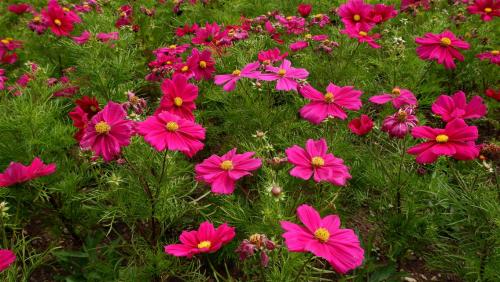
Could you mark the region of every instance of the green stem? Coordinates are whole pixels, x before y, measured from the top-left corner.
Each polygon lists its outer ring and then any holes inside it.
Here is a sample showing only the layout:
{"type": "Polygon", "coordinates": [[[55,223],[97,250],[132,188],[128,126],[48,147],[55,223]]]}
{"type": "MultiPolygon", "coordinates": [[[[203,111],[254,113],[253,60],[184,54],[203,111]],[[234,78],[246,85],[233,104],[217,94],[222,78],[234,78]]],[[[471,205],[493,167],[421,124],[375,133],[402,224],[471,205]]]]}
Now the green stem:
{"type": "Polygon", "coordinates": [[[300,269],[297,275],[295,280],[293,281],[297,282],[300,281],[300,277],[304,271],[306,266],[310,262],[315,258],[313,256],[311,257],[307,260],[305,262],[300,269]]]}

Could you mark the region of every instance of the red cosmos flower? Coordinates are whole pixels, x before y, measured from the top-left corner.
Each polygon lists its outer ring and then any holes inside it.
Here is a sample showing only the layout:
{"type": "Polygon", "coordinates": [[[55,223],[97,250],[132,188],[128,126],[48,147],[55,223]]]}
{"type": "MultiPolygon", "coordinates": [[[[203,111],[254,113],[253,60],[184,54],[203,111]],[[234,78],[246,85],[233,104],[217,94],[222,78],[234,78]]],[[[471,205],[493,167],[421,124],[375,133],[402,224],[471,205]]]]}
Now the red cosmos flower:
{"type": "Polygon", "coordinates": [[[478,132],[477,127],[467,125],[463,119],[456,119],[446,124],[445,129],[433,128],[426,126],[421,126],[413,128],[412,133],[413,137],[416,138],[427,139],[424,143],[419,144],[412,147],[407,150],[407,154],[417,155],[416,161],[423,164],[428,163],[432,163],[436,161],[438,157],[443,155],[452,157],[458,160],[471,160],[475,158],[479,155],[479,149],[475,142],[478,137],[478,132]]]}
{"type": "Polygon", "coordinates": [[[40,158],[36,157],[30,165],[26,166],[20,163],[16,162],[11,162],[4,172],[0,174],[0,187],[6,187],[11,186],[15,184],[22,183],[33,179],[52,174],[56,171],[56,164],[52,163],[52,164],[45,165],[40,158]]]}
{"type": "Polygon", "coordinates": [[[235,237],[235,228],[229,226],[225,223],[216,228],[214,228],[213,224],[205,220],[199,227],[197,231],[183,231],[180,236],[181,244],[173,244],[165,246],[164,249],[165,253],[179,257],[185,257],[190,258],[196,255],[204,253],[212,253],[217,251],[224,245],[230,242],[235,237]]]}
{"type": "Polygon", "coordinates": [[[419,57],[424,60],[436,60],[439,64],[443,64],[448,69],[452,69],[456,67],[454,59],[461,61],[465,60],[463,56],[457,49],[469,49],[470,45],[466,42],[459,39],[450,31],[447,30],[440,34],[427,33],[424,37],[416,38],[415,42],[420,45],[416,50],[419,57]]]}
{"type": "Polygon", "coordinates": [[[391,4],[389,7],[388,5],[380,4],[374,4],[369,14],[369,17],[372,22],[376,24],[380,24],[390,19],[395,17],[398,13],[391,4]]]}
{"type": "Polygon", "coordinates": [[[20,48],[22,45],[21,41],[15,40],[12,38],[4,38],[0,40],[0,63],[10,64],[14,64],[17,60],[17,55],[15,52],[11,52],[16,49],[20,48]]]}
{"type": "Polygon", "coordinates": [[[88,114],[89,119],[91,118],[100,111],[100,109],[98,101],[95,97],[84,96],[80,99],[75,100],[75,104],[81,108],[84,112],[88,114]]]}
{"type": "Polygon", "coordinates": [[[16,255],[10,250],[4,249],[0,249],[0,272],[1,272],[8,268],[16,259],[16,255]]]}
{"type": "Polygon", "coordinates": [[[22,3],[18,4],[12,4],[8,6],[8,10],[13,13],[20,15],[27,12],[29,12],[34,9],[33,8],[31,5],[25,3],[22,3]]]}
{"type": "Polygon", "coordinates": [[[196,108],[195,100],[198,96],[198,87],[195,85],[188,82],[188,78],[186,76],[179,74],[174,74],[173,79],[165,79],[161,85],[161,89],[163,94],[159,107],[155,113],[157,114],[163,111],[167,111],[180,117],[189,120],[194,121],[195,119],[193,112],[196,108]]]}
{"type": "Polygon", "coordinates": [[[0,90],[4,90],[5,88],[5,81],[9,80],[8,79],[6,75],[5,76],[5,71],[4,69],[0,69],[0,90]]]}
{"type": "Polygon", "coordinates": [[[130,139],[133,133],[133,122],[126,119],[127,114],[121,105],[113,102],[109,102],[102,111],[101,111],[92,118],[85,129],[85,132],[80,142],[80,146],[84,149],[91,149],[96,156],[103,156],[104,161],[108,162],[114,159],[121,152],[121,148],[130,145],[130,139]]]}
{"type": "Polygon", "coordinates": [[[485,21],[490,21],[495,17],[499,17],[500,15],[500,1],[496,0],[475,0],[473,4],[467,7],[468,12],[472,14],[478,14],[480,15],[482,20],[485,21]]]}
{"type": "Polygon", "coordinates": [[[350,0],[346,3],[341,5],[338,10],[338,15],[341,17],[342,21],[346,26],[346,28],[355,28],[359,30],[368,31],[374,26],[374,24],[371,19],[370,13],[372,9],[371,5],[364,3],[363,0],[350,0]]]}
{"type": "Polygon", "coordinates": [[[176,31],[176,36],[181,37],[182,37],[189,34],[194,34],[199,27],[196,23],[192,25],[186,24],[182,27],[177,28],[176,31]]]}
{"type": "Polygon", "coordinates": [[[124,5],[119,8],[120,15],[119,16],[119,17],[115,23],[115,27],[119,28],[123,26],[127,26],[132,25],[133,17],[132,19],[133,10],[132,6],[128,5],[124,5]]]}
{"type": "Polygon", "coordinates": [[[368,116],[364,114],[358,118],[352,119],[348,124],[348,126],[352,133],[361,136],[365,135],[371,131],[374,125],[373,120],[368,116]]]}
{"type": "Polygon", "coordinates": [[[312,10],[312,5],[302,3],[304,4],[299,4],[297,10],[300,15],[305,18],[309,16],[312,10]]]}
{"type": "Polygon", "coordinates": [[[432,106],[432,112],[437,115],[439,115],[446,123],[455,119],[477,119],[482,117],[486,114],[487,110],[486,106],[483,102],[483,99],[479,96],[474,96],[467,104],[466,98],[466,94],[462,91],[458,91],[452,96],[442,95],[438,97],[432,106]]]}
{"type": "Polygon", "coordinates": [[[429,4],[430,0],[401,0],[401,4],[400,9],[401,11],[405,11],[409,9],[414,9],[420,6],[423,6],[425,10],[431,9],[429,4]]]}
{"type": "Polygon", "coordinates": [[[49,0],[47,8],[42,10],[41,13],[53,33],[57,36],[69,36],[73,29],[75,23],[80,23],[81,21],[77,14],[67,9],[63,8],[59,5],[57,0],[49,0]]]}
{"type": "Polygon", "coordinates": [[[491,88],[489,88],[485,90],[485,95],[494,99],[498,101],[500,101],[500,90],[495,90],[491,88]]]}
{"type": "Polygon", "coordinates": [[[75,141],[76,139],[79,143],[85,133],[85,130],[88,124],[89,119],[88,115],[80,106],[76,106],[69,114],[69,115],[73,122],[73,126],[77,128],[78,130],[74,135],[75,141]]]}
{"type": "Polygon", "coordinates": [[[187,60],[187,64],[191,70],[194,74],[194,78],[197,80],[203,80],[201,79],[209,80],[212,76],[215,71],[215,62],[211,56],[211,52],[208,50],[204,50],[200,53],[198,49],[194,48],[193,47],[191,55],[187,60]]]}
{"type": "Polygon", "coordinates": [[[281,53],[281,52],[277,47],[273,49],[260,51],[258,54],[258,60],[265,65],[273,64],[274,63],[283,61],[283,59],[287,57],[288,53],[286,52],[282,54],[281,53]]]}

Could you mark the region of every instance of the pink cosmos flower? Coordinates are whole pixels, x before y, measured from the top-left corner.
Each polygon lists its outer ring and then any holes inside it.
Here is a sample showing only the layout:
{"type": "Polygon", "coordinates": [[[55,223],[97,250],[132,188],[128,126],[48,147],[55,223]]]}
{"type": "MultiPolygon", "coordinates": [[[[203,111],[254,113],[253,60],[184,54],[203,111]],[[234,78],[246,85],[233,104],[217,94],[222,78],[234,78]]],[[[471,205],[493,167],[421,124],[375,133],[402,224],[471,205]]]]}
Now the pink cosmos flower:
{"type": "Polygon", "coordinates": [[[368,116],[364,114],[358,118],[352,119],[348,124],[348,126],[352,133],[361,136],[365,135],[371,131],[374,125],[373,120],[368,116]]]}
{"type": "Polygon", "coordinates": [[[302,41],[297,41],[291,44],[290,45],[290,49],[295,52],[306,48],[310,45],[309,44],[307,41],[304,41],[300,40],[302,41]]]}
{"type": "Polygon", "coordinates": [[[441,116],[441,117],[446,123],[455,119],[477,119],[482,117],[486,114],[487,110],[486,106],[483,102],[483,99],[479,96],[474,96],[467,105],[466,95],[463,91],[458,91],[452,96],[442,95],[438,97],[432,106],[432,112],[437,115],[441,116]]]}
{"type": "Polygon", "coordinates": [[[478,132],[477,127],[467,125],[463,119],[456,119],[446,124],[445,129],[433,128],[426,126],[413,127],[412,134],[414,138],[419,138],[426,139],[426,142],[414,146],[408,149],[407,153],[414,155],[417,155],[416,161],[423,164],[435,162],[440,155],[449,156],[459,160],[471,160],[475,158],[479,155],[479,150],[475,143],[478,137],[478,132]]]}
{"type": "Polygon", "coordinates": [[[278,21],[286,30],[288,34],[300,34],[304,32],[305,30],[305,23],[306,23],[305,19],[301,17],[291,16],[286,17],[286,18],[280,15],[276,15],[275,17],[278,21]]]}
{"type": "Polygon", "coordinates": [[[45,165],[40,158],[36,157],[30,165],[26,166],[20,163],[16,162],[11,162],[4,172],[0,174],[0,187],[6,187],[11,186],[15,184],[21,183],[37,178],[53,174],[56,170],[56,164],[52,163],[52,164],[45,165]]]}
{"type": "Polygon", "coordinates": [[[374,4],[369,14],[370,21],[371,21],[376,24],[380,24],[390,19],[395,17],[398,13],[391,4],[389,7],[388,5],[380,4],[374,4]]]}
{"type": "Polygon", "coordinates": [[[194,71],[194,76],[196,80],[203,80],[201,79],[209,80],[212,76],[215,71],[215,62],[211,56],[211,52],[208,50],[204,50],[200,53],[195,47],[192,51],[191,56],[187,60],[187,64],[193,73],[194,71]]]}
{"type": "Polygon", "coordinates": [[[325,27],[326,25],[330,24],[330,18],[325,14],[315,14],[311,21],[312,26],[313,25],[317,25],[321,28],[325,27]]]}
{"type": "Polygon", "coordinates": [[[283,59],[287,57],[288,53],[286,52],[282,54],[281,53],[281,52],[277,47],[273,49],[261,51],[258,54],[258,60],[265,65],[269,65],[274,63],[283,61],[283,59]]]}
{"type": "Polygon", "coordinates": [[[399,109],[405,105],[409,105],[416,106],[417,104],[417,100],[413,93],[410,90],[397,87],[395,87],[390,94],[388,93],[382,93],[382,95],[377,95],[370,97],[369,101],[376,104],[384,104],[390,101],[393,104],[394,108],[399,109]]]}
{"type": "Polygon", "coordinates": [[[190,46],[189,44],[184,44],[180,45],[172,44],[174,45],[170,45],[167,47],[162,47],[155,50],[153,52],[157,57],[161,55],[179,55],[185,52],[190,46]]]}
{"type": "Polygon", "coordinates": [[[359,110],[362,105],[360,97],[363,93],[359,90],[355,90],[353,86],[346,86],[340,87],[330,83],[326,89],[326,94],[324,95],[320,92],[308,84],[300,89],[300,93],[307,99],[311,100],[311,102],[300,109],[300,115],[305,119],[314,124],[318,124],[329,117],[336,117],[343,120],[347,118],[347,115],[343,109],[354,110],[359,110]]]}
{"type": "Polygon", "coordinates": [[[41,13],[53,33],[57,36],[69,36],[73,29],[75,23],[80,23],[81,21],[77,14],[69,10],[65,10],[59,5],[57,0],[49,0],[47,8],[42,10],[41,13]]]}
{"type": "Polygon", "coordinates": [[[333,268],[338,272],[344,274],[358,267],[363,263],[364,257],[364,251],[360,244],[358,237],[353,230],[340,228],[341,221],[337,215],[329,215],[323,218],[320,215],[313,207],[304,204],[297,208],[297,215],[300,221],[303,223],[304,227],[288,221],[281,221],[280,223],[285,232],[282,236],[289,251],[294,252],[309,252],[328,261],[333,268]]]}
{"type": "Polygon", "coordinates": [[[220,194],[232,194],[235,188],[235,182],[244,176],[251,175],[251,171],[258,169],[262,164],[261,160],[256,158],[252,158],[255,153],[253,152],[248,152],[241,154],[236,154],[236,147],[227,153],[221,156],[213,155],[206,159],[201,163],[195,166],[196,178],[199,181],[209,184],[213,193],[220,194]]]}
{"type": "Polygon", "coordinates": [[[364,30],[359,28],[354,28],[348,27],[340,31],[342,34],[346,34],[347,35],[351,38],[355,38],[361,43],[366,43],[371,47],[375,49],[377,49],[381,47],[381,45],[377,44],[375,40],[381,38],[380,34],[371,34],[373,35],[368,34],[368,30],[364,30]]]}
{"type": "Polygon", "coordinates": [[[180,62],[175,65],[174,66],[174,74],[181,74],[185,76],[189,79],[193,77],[194,77],[194,73],[190,66],[186,63],[188,62],[180,62]]]}
{"type": "Polygon", "coordinates": [[[443,64],[448,69],[452,69],[456,67],[454,59],[461,61],[465,60],[463,56],[457,49],[469,49],[470,45],[466,42],[459,39],[450,31],[447,30],[440,34],[427,33],[424,37],[416,38],[415,42],[420,45],[416,50],[419,57],[424,60],[436,60],[439,64],[443,64]]]}
{"type": "Polygon", "coordinates": [[[157,114],[163,111],[167,111],[184,119],[194,121],[195,119],[193,112],[196,108],[195,100],[198,96],[198,87],[195,85],[188,82],[188,78],[186,76],[179,74],[174,74],[173,79],[166,79],[162,82],[161,87],[163,94],[159,107],[155,113],[157,114]]]}
{"type": "Polygon", "coordinates": [[[133,122],[126,119],[127,114],[121,105],[114,102],[109,102],[102,111],[93,116],[85,129],[85,133],[80,142],[80,146],[84,149],[91,149],[96,156],[103,156],[104,161],[108,162],[114,159],[121,152],[121,148],[130,145],[130,139],[133,133],[133,122]]]}
{"type": "Polygon", "coordinates": [[[205,27],[201,27],[196,30],[194,36],[191,41],[193,44],[204,45],[212,45],[219,46],[223,40],[227,35],[227,30],[221,30],[220,26],[216,23],[205,23],[205,27]]]}
{"type": "Polygon", "coordinates": [[[0,69],[0,90],[4,90],[5,88],[5,81],[9,80],[8,79],[6,75],[5,76],[5,71],[4,69],[0,69]]]}
{"type": "Polygon", "coordinates": [[[344,160],[337,158],[332,154],[327,152],[328,148],[325,139],[321,139],[317,141],[311,139],[307,140],[305,150],[297,145],[295,145],[285,150],[289,162],[296,166],[290,171],[290,175],[304,180],[308,180],[313,176],[314,181],[317,182],[325,181],[337,186],[342,186],[346,185],[347,180],[351,178],[348,167],[344,165],[344,160]]]}
{"type": "Polygon", "coordinates": [[[216,85],[224,85],[223,88],[224,91],[229,92],[233,91],[235,89],[237,81],[244,77],[246,78],[250,78],[254,79],[259,78],[262,74],[257,70],[260,66],[260,62],[254,62],[246,65],[243,69],[239,70],[235,70],[231,73],[233,74],[215,75],[214,81],[216,85]]]}
{"type": "Polygon", "coordinates": [[[128,90],[127,95],[127,101],[121,104],[126,112],[130,109],[136,114],[139,115],[143,114],[146,107],[147,107],[147,103],[145,99],[138,96],[133,92],[128,90]]]}
{"type": "Polygon", "coordinates": [[[390,137],[401,138],[405,137],[408,132],[414,127],[418,124],[418,120],[414,113],[414,107],[408,107],[401,108],[394,114],[384,119],[381,130],[388,133],[390,137]]]}
{"type": "Polygon", "coordinates": [[[180,151],[189,157],[193,156],[204,147],[204,144],[200,141],[205,139],[205,129],[201,126],[191,121],[165,111],[149,117],[144,121],[137,124],[137,132],[144,137],[145,141],[159,151],[162,151],[167,149],[173,151],[180,151]]]}
{"type": "Polygon", "coordinates": [[[235,236],[235,228],[229,226],[225,223],[214,229],[213,223],[206,221],[201,223],[197,231],[183,231],[179,238],[182,244],[173,244],[165,246],[164,249],[165,253],[175,256],[191,258],[195,255],[203,253],[212,253],[217,251],[224,245],[230,242],[235,236]]]}
{"type": "Polygon", "coordinates": [[[292,90],[297,91],[298,84],[296,80],[299,79],[306,79],[309,74],[307,70],[299,68],[295,68],[291,67],[291,62],[285,59],[282,64],[278,67],[268,65],[265,70],[272,73],[262,74],[259,79],[267,81],[277,81],[276,90],[290,91],[292,90]]]}
{"type": "Polygon", "coordinates": [[[430,8],[430,0],[401,0],[400,10],[403,11],[405,11],[409,9],[415,9],[420,6],[423,6],[425,10],[431,9],[430,8]]]}
{"type": "Polygon", "coordinates": [[[71,37],[76,44],[81,45],[85,44],[90,38],[91,34],[89,31],[85,30],[85,32],[84,30],[80,36],[71,37]]]}
{"type": "Polygon", "coordinates": [[[4,249],[0,249],[0,272],[1,272],[8,268],[16,259],[16,255],[10,250],[4,249]]]}
{"type": "Polygon", "coordinates": [[[492,50],[492,51],[481,53],[475,56],[481,60],[488,60],[493,64],[500,65],[500,51],[498,50],[492,50]]]}
{"type": "Polygon", "coordinates": [[[34,16],[32,20],[28,23],[28,28],[33,31],[37,33],[39,35],[45,32],[48,27],[48,20],[40,15],[41,14],[34,14],[34,16]]]}
{"type": "Polygon", "coordinates": [[[368,31],[375,25],[371,20],[370,13],[372,9],[371,5],[364,3],[363,0],[349,0],[348,2],[339,6],[338,10],[338,14],[341,18],[342,22],[346,25],[346,28],[351,29],[357,29],[361,30],[368,31]]]}
{"type": "Polygon", "coordinates": [[[119,38],[119,32],[111,32],[107,33],[98,33],[96,36],[97,39],[102,42],[107,42],[113,40],[118,40],[119,38]]]}
{"type": "Polygon", "coordinates": [[[481,19],[484,21],[490,21],[495,17],[499,17],[500,15],[500,1],[496,0],[475,0],[473,4],[467,7],[468,12],[472,14],[477,14],[481,15],[481,19]]]}

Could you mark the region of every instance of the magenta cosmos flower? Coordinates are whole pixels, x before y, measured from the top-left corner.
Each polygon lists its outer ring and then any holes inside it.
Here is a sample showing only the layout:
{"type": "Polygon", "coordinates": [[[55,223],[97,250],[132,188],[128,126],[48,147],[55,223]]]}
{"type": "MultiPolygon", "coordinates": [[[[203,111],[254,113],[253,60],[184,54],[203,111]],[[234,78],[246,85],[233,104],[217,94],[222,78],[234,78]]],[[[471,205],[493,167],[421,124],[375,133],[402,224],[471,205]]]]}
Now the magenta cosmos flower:
{"type": "Polygon", "coordinates": [[[493,64],[500,65],[500,51],[498,50],[492,50],[492,51],[481,53],[475,56],[481,60],[488,60],[493,64]]]}
{"type": "Polygon", "coordinates": [[[26,166],[20,163],[16,162],[11,162],[4,172],[0,174],[0,187],[6,187],[11,186],[15,184],[22,183],[39,177],[46,176],[52,174],[56,171],[56,163],[45,165],[40,158],[36,157],[30,165],[26,166]]]}
{"type": "Polygon", "coordinates": [[[432,106],[432,112],[437,115],[441,116],[441,117],[446,123],[455,119],[477,119],[482,117],[486,114],[487,110],[486,106],[483,102],[483,99],[479,96],[475,96],[467,103],[465,92],[459,91],[452,96],[442,95],[438,97],[432,106]]]}
{"type": "Polygon", "coordinates": [[[15,261],[16,257],[16,255],[10,250],[4,249],[0,249],[0,272],[4,271],[6,269],[15,261]]]}
{"type": "Polygon", "coordinates": [[[300,109],[300,116],[314,124],[318,124],[329,117],[336,117],[343,120],[347,118],[347,115],[344,109],[353,110],[359,110],[362,105],[360,97],[363,93],[358,90],[354,90],[354,86],[348,86],[340,87],[330,83],[326,89],[326,94],[323,94],[308,84],[300,89],[300,93],[306,98],[311,100],[311,102],[300,109]]]}
{"type": "Polygon", "coordinates": [[[346,29],[341,30],[341,33],[347,35],[351,38],[355,38],[357,39],[359,43],[366,43],[371,47],[377,49],[381,47],[381,45],[377,44],[375,40],[381,38],[380,34],[374,34],[370,35],[368,32],[368,29],[364,29],[351,27],[347,27],[346,29]]]}
{"type": "Polygon", "coordinates": [[[276,67],[268,65],[265,70],[272,73],[270,73],[259,75],[259,79],[267,81],[277,81],[276,90],[290,91],[292,90],[297,91],[298,84],[297,81],[299,79],[306,79],[309,74],[307,70],[299,68],[295,68],[291,67],[291,62],[285,59],[279,67],[276,67]]]}
{"type": "Polygon", "coordinates": [[[191,258],[195,255],[203,253],[211,253],[215,252],[234,238],[235,234],[235,228],[229,226],[225,223],[216,228],[214,228],[213,224],[205,220],[199,227],[197,231],[183,231],[179,238],[182,244],[173,244],[165,246],[164,249],[165,253],[175,256],[191,258]]]}
{"type": "Polygon", "coordinates": [[[463,56],[457,49],[469,49],[470,45],[466,42],[459,39],[450,31],[447,30],[440,34],[427,33],[424,37],[416,38],[415,41],[419,46],[416,50],[419,57],[424,60],[436,60],[439,64],[443,64],[448,69],[452,69],[456,67],[454,59],[461,61],[465,60],[463,56]]]}
{"type": "Polygon", "coordinates": [[[198,180],[210,184],[212,192],[218,194],[232,194],[235,188],[235,182],[244,176],[251,175],[251,171],[258,169],[262,164],[260,159],[252,158],[255,153],[253,152],[248,152],[241,154],[236,154],[236,147],[222,156],[213,155],[205,160],[201,163],[195,166],[196,178],[198,180]]]}
{"type": "Polygon", "coordinates": [[[229,92],[233,91],[235,89],[237,81],[244,77],[247,78],[251,78],[255,79],[261,76],[261,73],[257,70],[260,66],[260,62],[254,62],[250,63],[240,70],[234,70],[231,74],[217,75],[215,76],[214,81],[216,85],[224,85],[223,88],[224,91],[229,92]]]}
{"type": "Polygon", "coordinates": [[[325,139],[316,140],[311,139],[307,140],[305,149],[295,145],[285,150],[289,162],[295,166],[290,172],[290,175],[304,180],[308,180],[313,176],[314,181],[317,182],[325,181],[338,186],[344,186],[351,177],[348,167],[344,165],[344,160],[337,158],[332,154],[327,152],[328,148],[325,139]]]}
{"type": "Polygon", "coordinates": [[[184,119],[194,121],[195,119],[193,112],[196,108],[195,100],[198,96],[198,87],[195,85],[188,82],[188,78],[181,74],[174,74],[172,79],[166,79],[162,82],[161,87],[163,94],[159,107],[155,113],[157,114],[163,111],[167,111],[184,119]]]}
{"type": "Polygon", "coordinates": [[[73,30],[75,22],[80,24],[81,20],[77,14],[67,9],[62,8],[59,4],[57,0],[50,0],[47,6],[47,8],[42,10],[41,13],[43,18],[47,23],[53,33],[57,36],[69,36],[73,30]]]}
{"type": "Polygon", "coordinates": [[[193,156],[204,147],[204,144],[200,141],[205,139],[205,129],[201,126],[191,121],[165,111],[149,117],[144,121],[137,124],[137,132],[144,137],[145,141],[159,151],[162,151],[167,149],[173,151],[180,151],[189,157],[193,156]]]}
{"type": "Polygon", "coordinates": [[[475,0],[474,3],[467,7],[468,12],[472,14],[478,14],[480,15],[482,20],[485,21],[490,21],[495,17],[499,17],[500,15],[500,1],[496,0],[475,0]]]}
{"type": "Polygon", "coordinates": [[[85,132],[80,142],[80,146],[85,149],[90,148],[96,156],[103,156],[104,161],[108,162],[114,159],[121,152],[121,148],[130,145],[130,139],[133,133],[133,122],[126,119],[127,114],[121,105],[113,102],[109,102],[102,111],[93,116],[91,120],[85,129],[85,132]]]}
{"type": "Polygon", "coordinates": [[[417,100],[413,93],[410,90],[397,87],[394,87],[391,93],[383,93],[379,95],[372,96],[369,101],[376,104],[384,104],[388,102],[392,102],[394,108],[398,109],[406,105],[417,106],[417,100]]]}
{"type": "Polygon", "coordinates": [[[372,6],[363,2],[362,0],[351,0],[346,3],[339,6],[338,10],[338,14],[341,18],[342,22],[346,25],[346,28],[353,28],[365,30],[370,30],[374,25],[371,19],[370,13],[372,10],[372,6]]]}
{"type": "Polygon", "coordinates": [[[365,135],[371,131],[374,125],[373,120],[368,116],[364,114],[363,114],[358,118],[352,119],[348,124],[348,128],[349,128],[351,132],[359,136],[361,136],[365,135]]]}
{"type": "Polygon", "coordinates": [[[414,108],[407,106],[408,107],[401,108],[394,114],[385,118],[382,124],[381,130],[388,133],[390,137],[402,138],[408,134],[410,130],[418,124],[418,120],[414,113],[414,108]]]}
{"type": "Polygon", "coordinates": [[[328,261],[337,272],[344,274],[358,267],[363,263],[364,257],[364,251],[360,244],[358,237],[353,230],[340,228],[341,221],[337,215],[329,215],[323,218],[320,215],[313,207],[304,204],[297,208],[297,216],[304,225],[304,227],[288,221],[281,221],[280,223],[285,232],[282,236],[289,251],[294,252],[309,252],[328,261]]]}
{"type": "Polygon", "coordinates": [[[204,50],[200,53],[195,47],[192,51],[191,56],[187,60],[187,64],[193,73],[196,80],[200,80],[204,79],[206,80],[210,79],[215,71],[215,62],[211,56],[211,52],[208,50],[204,50]]]}
{"type": "Polygon", "coordinates": [[[474,141],[478,138],[478,131],[476,126],[469,126],[461,119],[456,119],[446,124],[445,129],[434,128],[423,126],[415,127],[412,131],[413,138],[419,138],[426,139],[427,141],[412,147],[406,151],[410,154],[417,155],[416,161],[419,163],[432,163],[437,160],[439,156],[450,156],[458,160],[471,160],[475,158],[479,155],[479,150],[474,141]]]}

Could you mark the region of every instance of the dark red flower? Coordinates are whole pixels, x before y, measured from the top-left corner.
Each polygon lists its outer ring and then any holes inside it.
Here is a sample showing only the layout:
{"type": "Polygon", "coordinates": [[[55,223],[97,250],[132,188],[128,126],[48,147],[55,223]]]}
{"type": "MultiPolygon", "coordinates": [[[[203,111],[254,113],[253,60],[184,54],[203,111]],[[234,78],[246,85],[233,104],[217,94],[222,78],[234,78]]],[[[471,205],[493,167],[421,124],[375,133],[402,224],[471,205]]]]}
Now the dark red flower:
{"type": "Polygon", "coordinates": [[[312,5],[308,4],[301,3],[303,4],[299,4],[297,10],[300,15],[305,18],[309,16],[311,12],[312,8],[312,5]]]}

